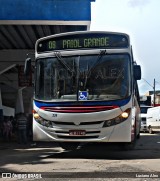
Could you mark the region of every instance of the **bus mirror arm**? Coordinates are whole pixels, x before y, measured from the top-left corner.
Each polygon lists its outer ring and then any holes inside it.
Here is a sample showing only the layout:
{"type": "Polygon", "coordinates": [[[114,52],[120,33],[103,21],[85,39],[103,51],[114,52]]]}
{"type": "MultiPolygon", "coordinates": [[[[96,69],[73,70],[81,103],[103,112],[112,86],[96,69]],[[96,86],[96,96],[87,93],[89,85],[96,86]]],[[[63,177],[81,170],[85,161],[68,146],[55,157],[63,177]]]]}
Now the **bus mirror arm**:
{"type": "Polygon", "coordinates": [[[134,76],[135,80],[141,80],[141,66],[139,65],[134,65],[133,69],[134,68],[133,72],[134,70],[133,74],[134,72],[134,76]]]}
{"type": "Polygon", "coordinates": [[[31,62],[31,58],[27,58],[25,61],[24,72],[25,76],[31,75],[30,74],[32,70],[31,62]]]}

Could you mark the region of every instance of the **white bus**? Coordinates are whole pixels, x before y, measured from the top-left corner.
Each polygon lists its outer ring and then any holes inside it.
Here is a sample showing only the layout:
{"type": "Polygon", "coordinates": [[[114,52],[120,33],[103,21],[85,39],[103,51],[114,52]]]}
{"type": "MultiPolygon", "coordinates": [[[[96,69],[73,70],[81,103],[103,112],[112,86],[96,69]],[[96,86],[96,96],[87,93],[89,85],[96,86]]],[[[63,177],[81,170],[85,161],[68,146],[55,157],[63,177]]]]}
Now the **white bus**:
{"type": "MultiPolygon", "coordinates": [[[[107,32],[84,31],[82,32],[74,32],[57,34],[39,39],[36,43],[35,52],[36,63],[35,64],[35,91],[33,105],[33,141],[49,141],[58,142],[63,149],[73,149],[83,142],[95,142],[120,143],[126,148],[132,148],[140,134],[140,122],[139,93],[137,84],[137,80],[141,79],[141,67],[134,62],[130,42],[129,36],[123,33],[107,32]]],[[[30,71],[31,59],[27,57],[25,65],[25,71],[26,75],[30,71]]]]}

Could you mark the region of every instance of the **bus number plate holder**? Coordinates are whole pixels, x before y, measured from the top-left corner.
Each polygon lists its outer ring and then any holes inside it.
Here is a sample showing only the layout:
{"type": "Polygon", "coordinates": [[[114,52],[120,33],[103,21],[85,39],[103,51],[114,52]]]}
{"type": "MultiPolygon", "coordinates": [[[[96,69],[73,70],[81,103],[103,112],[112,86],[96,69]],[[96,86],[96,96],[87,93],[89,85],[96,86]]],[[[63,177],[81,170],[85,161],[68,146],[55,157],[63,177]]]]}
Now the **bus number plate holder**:
{"type": "Polygon", "coordinates": [[[72,136],[82,136],[86,135],[86,131],[84,130],[69,130],[69,135],[72,136]]]}

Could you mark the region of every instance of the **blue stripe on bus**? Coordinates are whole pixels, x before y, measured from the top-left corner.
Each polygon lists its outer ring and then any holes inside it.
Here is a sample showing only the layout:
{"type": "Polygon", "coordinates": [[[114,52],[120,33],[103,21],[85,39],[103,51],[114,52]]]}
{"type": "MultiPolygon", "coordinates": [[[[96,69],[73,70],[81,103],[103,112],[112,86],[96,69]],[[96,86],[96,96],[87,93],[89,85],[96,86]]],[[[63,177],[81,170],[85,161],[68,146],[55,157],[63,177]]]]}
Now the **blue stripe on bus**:
{"type": "Polygon", "coordinates": [[[85,101],[84,102],[80,101],[76,102],[43,102],[35,100],[34,101],[35,104],[38,108],[46,106],[44,107],[55,107],[60,106],[58,107],[69,106],[95,106],[93,105],[98,106],[99,104],[99,106],[103,105],[108,106],[115,105],[113,106],[118,106],[120,107],[125,105],[130,101],[131,97],[131,96],[127,98],[122,100],[106,101],[93,101],[89,102],[85,101]]]}

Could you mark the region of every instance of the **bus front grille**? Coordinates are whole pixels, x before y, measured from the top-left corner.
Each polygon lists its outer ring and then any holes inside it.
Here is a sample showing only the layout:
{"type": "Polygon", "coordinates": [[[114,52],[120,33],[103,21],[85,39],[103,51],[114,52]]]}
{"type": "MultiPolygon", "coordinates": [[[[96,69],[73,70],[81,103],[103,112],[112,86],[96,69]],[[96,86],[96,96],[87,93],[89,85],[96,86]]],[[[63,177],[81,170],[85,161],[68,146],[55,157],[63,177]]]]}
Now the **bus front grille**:
{"type": "Polygon", "coordinates": [[[99,137],[100,136],[63,136],[59,135],[56,137],[63,139],[73,139],[75,140],[78,139],[76,140],[81,139],[95,139],[99,137]]]}
{"type": "MultiPolygon", "coordinates": [[[[93,121],[91,122],[80,122],[79,125],[100,125],[105,122],[103,121],[93,121]]],[[[62,121],[64,122],[60,121],[62,122],[54,121],[54,123],[53,121],[54,125],[76,125],[76,120],[74,124],[74,122],[66,122],[62,121]]]]}
{"type": "MultiPolygon", "coordinates": [[[[87,131],[86,134],[99,134],[101,132],[99,131],[87,131]]],[[[69,132],[67,131],[55,131],[55,133],[62,134],[69,134],[69,132]]]]}

